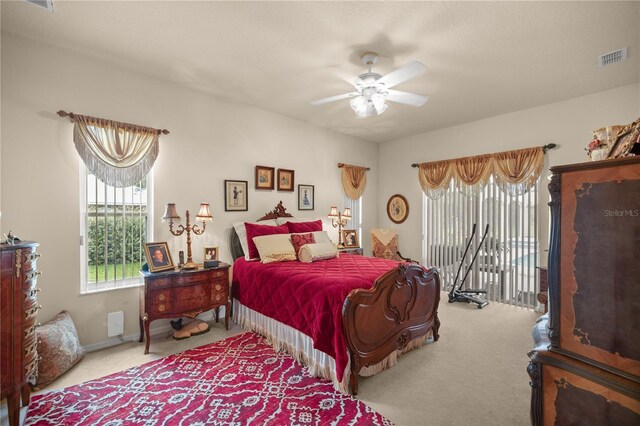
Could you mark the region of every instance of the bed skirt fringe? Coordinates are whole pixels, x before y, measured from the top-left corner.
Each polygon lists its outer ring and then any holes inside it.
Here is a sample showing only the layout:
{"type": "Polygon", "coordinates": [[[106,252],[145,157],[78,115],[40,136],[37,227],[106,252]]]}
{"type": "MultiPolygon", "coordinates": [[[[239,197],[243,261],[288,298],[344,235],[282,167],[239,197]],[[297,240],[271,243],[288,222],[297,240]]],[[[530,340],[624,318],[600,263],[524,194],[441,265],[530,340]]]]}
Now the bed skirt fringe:
{"type": "MultiPolygon", "coordinates": [[[[334,389],[349,395],[350,359],[348,362],[342,377],[342,382],[337,379],[335,359],[329,355],[314,348],[312,338],[291,327],[257,312],[243,305],[233,298],[233,309],[234,321],[244,329],[255,332],[265,337],[269,343],[278,351],[285,351],[292,355],[297,361],[306,365],[312,375],[333,381],[334,389]]],[[[395,365],[399,355],[420,347],[427,341],[429,336],[424,336],[411,342],[402,350],[395,351],[379,363],[374,365],[362,368],[359,373],[360,376],[371,376],[395,365]]]]}

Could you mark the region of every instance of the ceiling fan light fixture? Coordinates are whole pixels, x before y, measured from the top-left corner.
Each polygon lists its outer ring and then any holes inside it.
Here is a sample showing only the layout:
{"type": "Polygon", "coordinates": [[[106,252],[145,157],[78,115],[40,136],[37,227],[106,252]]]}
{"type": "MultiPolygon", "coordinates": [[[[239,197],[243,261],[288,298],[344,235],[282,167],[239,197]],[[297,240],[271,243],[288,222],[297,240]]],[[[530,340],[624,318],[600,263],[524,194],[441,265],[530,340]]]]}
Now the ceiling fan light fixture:
{"type": "Polygon", "coordinates": [[[360,117],[369,117],[382,114],[387,108],[385,101],[384,95],[380,94],[375,94],[370,97],[363,95],[358,96],[351,99],[350,105],[354,112],[360,117]]]}
{"type": "Polygon", "coordinates": [[[377,61],[378,55],[373,52],[366,52],[360,57],[369,70],[358,76],[353,83],[355,91],[325,98],[312,102],[311,105],[319,105],[344,99],[350,99],[350,106],[359,117],[367,117],[381,115],[387,108],[387,101],[418,107],[423,105],[429,99],[425,96],[391,89],[395,86],[425,73],[426,67],[421,62],[413,61],[383,76],[371,71],[371,66],[377,61]]]}
{"type": "Polygon", "coordinates": [[[386,110],[387,106],[385,102],[387,97],[383,94],[381,93],[377,93],[371,96],[371,102],[373,105],[378,114],[380,114],[386,110]]]}

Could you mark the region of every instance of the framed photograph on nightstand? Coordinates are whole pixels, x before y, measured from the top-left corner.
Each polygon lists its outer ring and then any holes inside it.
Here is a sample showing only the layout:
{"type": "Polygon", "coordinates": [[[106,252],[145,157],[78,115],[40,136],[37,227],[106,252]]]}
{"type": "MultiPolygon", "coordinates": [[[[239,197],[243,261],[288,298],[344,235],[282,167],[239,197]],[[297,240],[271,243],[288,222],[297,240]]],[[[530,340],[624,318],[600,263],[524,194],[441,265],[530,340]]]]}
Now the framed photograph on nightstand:
{"type": "Polygon", "coordinates": [[[344,246],[346,248],[359,248],[358,236],[356,230],[354,229],[344,229],[343,231],[342,229],[342,234],[344,246]]]}
{"type": "Polygon", "coordinates": [[[152,242],[150,243],[145,243],[144,245],[146,258],[150,272],[155,272],[174,269],[174,265],[171,256],[167,242],[152,242]]]}
{"type": "Polygon", "coordinates": [[[314,185],[304,185],[300,184],[302,185],[298,185],[298,210],[314,210],[314,185]]]}

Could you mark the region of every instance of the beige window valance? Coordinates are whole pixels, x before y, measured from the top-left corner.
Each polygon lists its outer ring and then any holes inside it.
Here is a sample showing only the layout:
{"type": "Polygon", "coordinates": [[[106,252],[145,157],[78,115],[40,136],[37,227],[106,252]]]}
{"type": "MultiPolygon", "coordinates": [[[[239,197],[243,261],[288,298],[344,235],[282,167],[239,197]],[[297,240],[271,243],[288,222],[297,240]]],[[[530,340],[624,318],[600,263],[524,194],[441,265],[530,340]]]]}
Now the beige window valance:
{"type": "Polygon", "coordinates": [[[100,180],[113,187],[126,187],[134,185],[141,181],[148,173],[157,158],[159,151],[158,137],[160,133],[169,133],[165,130],[161,130],[109,120],[59,111],[57,115],[68,116],[74,124],[74,143],[77,151],[89,170],[100,180]]]}
{"type": "Polygon", "coordinates": [[[472,195],[481,192],[492,175],[501,189],[511,195],[520,195],[532,188],[542,172],[544,161],[544,147],[529,148],[492,154],[469,157],[418,164],[419,170],[419,181],[424,192],[430,199],[438,199],[448,190],[452,181],[457,189],[465,194],[472,195]]]}
{"type": "Polygon", "coordinates": [[[342,168],[342,182],[345,193],[351,200],[358,200],[361,196],[365,189],[367,180],[366,173],[370,169],[367,167],[358,166],[341,163],[339,163],[337,167],[342,168]]]}

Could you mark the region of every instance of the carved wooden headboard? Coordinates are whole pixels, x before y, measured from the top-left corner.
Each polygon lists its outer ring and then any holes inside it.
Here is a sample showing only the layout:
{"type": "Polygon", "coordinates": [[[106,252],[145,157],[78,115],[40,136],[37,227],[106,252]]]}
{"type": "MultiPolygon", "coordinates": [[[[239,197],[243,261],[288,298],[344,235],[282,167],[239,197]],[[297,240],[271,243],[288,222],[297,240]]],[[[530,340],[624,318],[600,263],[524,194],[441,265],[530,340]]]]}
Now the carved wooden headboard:
{"type": "MultiPolygon", "coordinates": [[[[245,256],[236,230],[232,226],[230,236],[230,250],[234,261],[239,257],[245,256]]],[[[280,218],[283,217],[293,217],[292,215],[286,212],[286,209],[283,205],[281,200],[275,207],[272,211],[266,213],[260,218],[257,220],[260,221],[280,218]]]]}

